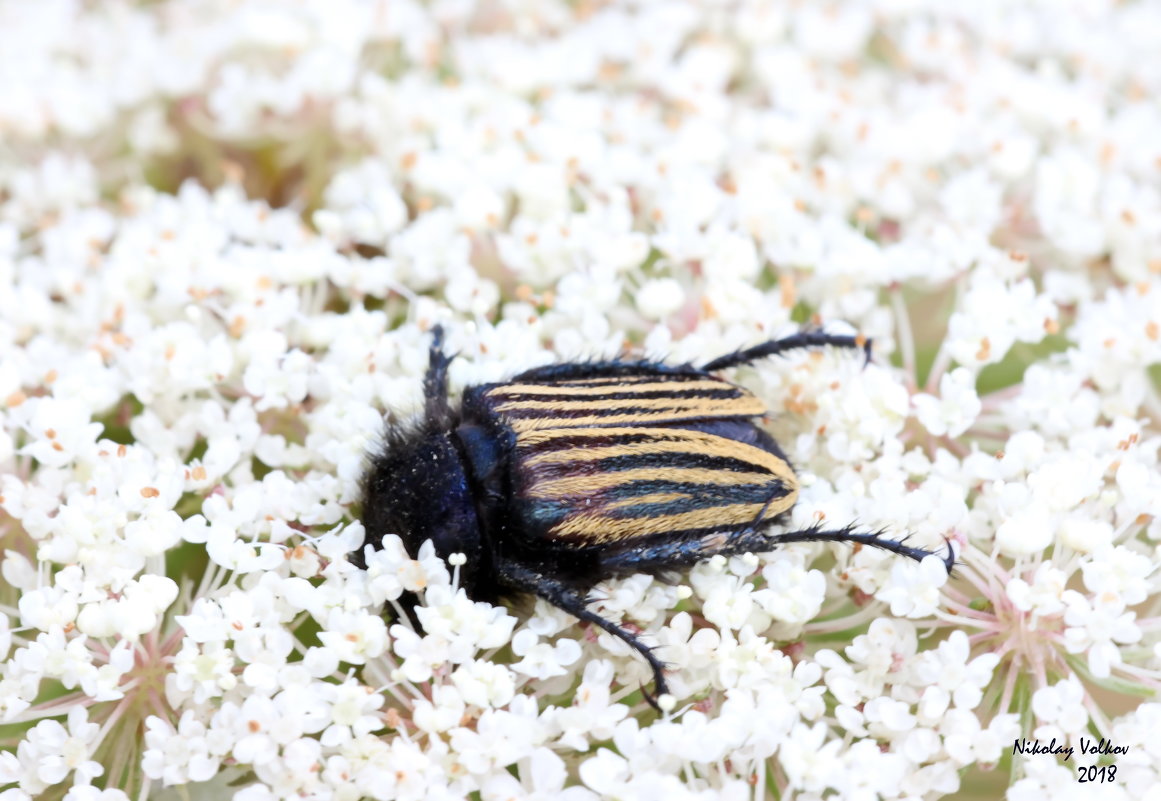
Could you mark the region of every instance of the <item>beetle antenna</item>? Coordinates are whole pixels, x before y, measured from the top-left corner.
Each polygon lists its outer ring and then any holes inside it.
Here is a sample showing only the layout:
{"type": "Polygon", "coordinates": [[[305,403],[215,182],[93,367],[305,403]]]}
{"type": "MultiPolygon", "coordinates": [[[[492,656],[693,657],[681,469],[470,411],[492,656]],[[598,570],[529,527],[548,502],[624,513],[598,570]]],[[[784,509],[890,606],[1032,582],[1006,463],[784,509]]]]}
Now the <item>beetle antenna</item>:
{"type": "Polygon", "coordinates": [[[438,324],[432,328],[432,340],[429,352],[429,363],[424,379],[423,386],[425,402],[425,415],[427,421],[445,421],[450,415],[450,408],[447,398],[448,368],[452,359],[443,350],[444,329],[438,324]]]}
{"type": "Polygon", "coordinates": [[[793,350],[827,345],[842,348],[863,350],[866,363],[870,363],[872,340],[862,335],[840,335],[830,334],[820,331],[803,331],[778,339],[769,341],[721,356],[703,365],[700,369],[709,372],[744,365],[766,357],[783,354],[793,350]]]}

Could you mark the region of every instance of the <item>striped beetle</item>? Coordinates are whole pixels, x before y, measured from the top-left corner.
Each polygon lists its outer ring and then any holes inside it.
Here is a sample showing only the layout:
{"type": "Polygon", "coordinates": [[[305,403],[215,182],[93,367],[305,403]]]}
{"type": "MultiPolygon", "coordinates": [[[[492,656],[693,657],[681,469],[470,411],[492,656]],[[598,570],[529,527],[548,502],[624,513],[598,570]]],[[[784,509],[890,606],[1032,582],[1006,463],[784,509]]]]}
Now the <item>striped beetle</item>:
{"type": "MultiPolygon", "coordinates": [[[[808,330],[715,358],[701,366],[618,360],[554,364],[525,371],[509,381],[466,387],[459,410],[447,398],[447,370],[452,359],[442,349],[442,328],[435,327],[424,384],[425,410],[417,425],[387,424],[382,449],[374,454],[362,488],[366,547],[379,548],[384,535],[398,533],[412,558],[429,538],[441,558],[463,553],[459,582],[471,600],[494,602],[509,594],[529,592],[626,642],[651,665],[657,696],[667,692],[663,662],[632,632],[590,610],[589,589],[603,579],[642,573],[656,575],[712,557],[769,551],[782,542],[843,541],[878,547],[917,560],[930,555],[926,550],[847,527],[825,530],[821,526],[779,534],[768,533],[769,525],[783,520],[797,499],[799,483],[789,461],[774,439],[753,421],[768,410],[754,394],[713,373],[805,347],[826,346],[863,350],[870,359],[870,340],[808,330]]],[[[357,550],[351,560],[365,567],[365,553],[357,550]]],[[[944,561],[950,572],[954,553],[944,561]]]]}

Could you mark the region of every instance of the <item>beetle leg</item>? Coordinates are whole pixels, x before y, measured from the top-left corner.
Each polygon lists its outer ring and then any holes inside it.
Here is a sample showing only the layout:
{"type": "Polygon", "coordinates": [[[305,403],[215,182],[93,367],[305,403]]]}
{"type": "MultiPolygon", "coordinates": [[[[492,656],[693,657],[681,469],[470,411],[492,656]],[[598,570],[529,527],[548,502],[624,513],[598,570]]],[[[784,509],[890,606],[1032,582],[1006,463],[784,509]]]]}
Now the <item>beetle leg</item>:
{"type": "Polygon", "coordinates": [[[620,639],[640,654],[649,664],[653,672],[655,695],[643,691],[646,701],[655,708],[659,708],[656,698],[669,692],[663,673],[666,665],[652,653],[652,648],[646,645],[634,634],[588,609],[588,598],[561,581],[536,570],[510,561],[501,561],[496,566],[498,575],[504,585],[520,592],[532,592],[546,601],[583,621],[596,625],[606,632],[620,639]]]}
{"type": "MultiPolygon", "coordinates": [[[[773,535],[766,529],[750,528],[739,531],[709,534],[694,538],[662,542],[648,546],[638,543],[621,551],[613,551],[600,555],[600,569],[603,574],[625,576],[635,573],[654,574],[662,570],[689,567],[716,555],[730,557],[744,554],[769,552],[780,544],[811,541],[852,542],[876,547],[920,561],[933,552],[883,537],[883,532],[859,532],[850,527],[833,530],[823,530],[817,527],[800,531],[773,535]]],[[[950,574],[955,562],[954,552],[949,546],[948,553],[943,560],[950,574]]]]}
{"type": "Polygon", "coordinates": [[[702,370],[710,372],[747,364],[762,358],[777,355],[798,349],[828,345],[841,348],[862,349],[869,364],[871,356],[871,339],[860,336],[837,335],[816,331],[804,331],[720,356],[702,366],[702,370]]]}
{"type": "MultiPolygon", "coordinates": [[[[767,546],[786,543],[819,541],[832,542],[851,542],[875,547],[919,561],[932,554],[932,551],[907,545],[905,541],[898,541],[884,538],[884,530],[869,532],[857,532],[850,526],[834,530],[824,530],[817,526],[803,530],[766,536],[767,546]]],[[[955,565],[955,552],[948,543],[948,554],[942,559],[949,575],[955,565]]]]}
{"type": "Polygon", "coordinates": [[[704,534],[696,537],[657,543],[653,545],[637,544],[620,551],[614,551],[600,555],[600,573],[616,576],[626,576],[638,573],[653,575],[664,570],[674,570],[689,567],[717,555],[729,557],[749,553],[762,553],[772,550],[771,536],[765,531],[750,529],[739,531],[704,534]]]}

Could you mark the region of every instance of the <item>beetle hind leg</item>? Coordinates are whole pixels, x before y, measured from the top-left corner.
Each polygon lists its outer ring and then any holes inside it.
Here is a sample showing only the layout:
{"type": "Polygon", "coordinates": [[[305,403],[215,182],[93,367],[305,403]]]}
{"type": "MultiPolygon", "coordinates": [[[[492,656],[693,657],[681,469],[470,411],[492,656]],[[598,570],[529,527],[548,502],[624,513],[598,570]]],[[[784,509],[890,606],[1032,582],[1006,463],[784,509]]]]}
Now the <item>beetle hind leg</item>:
{"type": "Polygon", "coordinates": [[[871,339],[862,336],[836,335],[818,331],[803,331],[778,339],[769,341],[721,356],[703,365],[701,369],[708,372],[744,365],[766,357],[782,354],[793,350],[827,345],[842,348],[863,350],[867,364],[871,357],[871,339]]]}
{"type": "Polygon", "coordinates": [[[645,700],[656,709],[660,709],[657,698],[668,693],[668,687],[664,675],[666,664],[653,653],[653,648],[643,643],[637,636],[611,621],[588,609],[588,600],[585,596],[566,584],[539,571],[506,560],[497,565],[497,572],[503,579],[506,586],[521,592],[531,592],[579,619],[597,626],[606,632],[620,639],[636,651],[647,661],[653,671],[654,695],[642,689],[645,700]]]}
{"type": "MultiPolygon", "coordinates": [[[[933,552],[884,537],[884,531],[860,532],[849,526],[833,530],[824,530],[820,527],[772,535],[764,525],[755,526],[744,530],[724,533],[708,533],[701,536],[666,541],[647,546],[638,545],[601,555],[600,564],[601,575],[625,576],[640,573],[655,575],[663,571],[689,567],[716,555],[730,557],[750,553],[762,553],[774,550],[778,545],[796,542],[851,542],[880,548],[919,561],[933,552]]],[[[943,560],[950,574],[955,561],[954,553],[949,545],[948,553],[943,560]]]]}
{"type": "Polygon", "coordinates": [[[741,531],[729,532],[710,532],[697,536],[673,539],[649,545],[637,545],[600,555],[600,571],[602,575],[627,576],[637,573],[657,576],[663,573],[688,568],[717,555],[728,557],[751,553],[762,553],[772,550],[771,536],[763,529],[749,528],[741,531]]]}

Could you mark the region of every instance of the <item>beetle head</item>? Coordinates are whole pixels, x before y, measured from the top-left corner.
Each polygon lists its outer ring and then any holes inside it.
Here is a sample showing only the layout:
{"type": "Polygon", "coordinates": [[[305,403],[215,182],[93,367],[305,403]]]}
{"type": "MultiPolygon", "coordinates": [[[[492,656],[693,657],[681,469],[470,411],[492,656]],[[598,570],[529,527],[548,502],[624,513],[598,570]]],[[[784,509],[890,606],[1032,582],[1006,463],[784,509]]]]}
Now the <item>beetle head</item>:
{"type": "Polygon", "coordinates": [[[374,459],[364,484],[363,515],[367,544],[378,546],[388,533],[400,536],[409,554],[415,559],[423,542],[431,539],[439,556],[446,559],[453,553],[463,553],[467,560],[460,572],[461,586],[472,596],[478,569],[482,562],[480,525],[462,460],[447,430],[429,425],[409,432],[389,426],[384,449],[374,459]]]}

